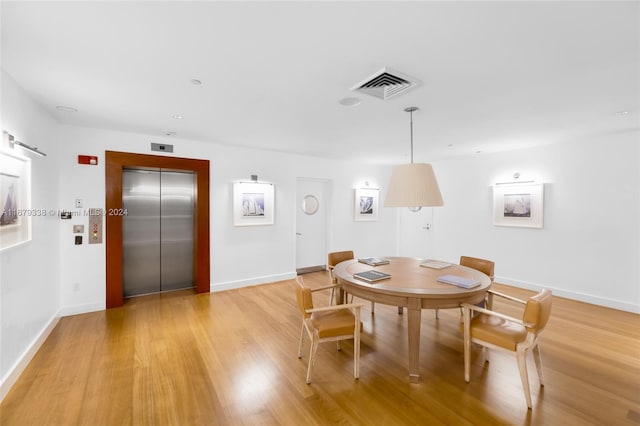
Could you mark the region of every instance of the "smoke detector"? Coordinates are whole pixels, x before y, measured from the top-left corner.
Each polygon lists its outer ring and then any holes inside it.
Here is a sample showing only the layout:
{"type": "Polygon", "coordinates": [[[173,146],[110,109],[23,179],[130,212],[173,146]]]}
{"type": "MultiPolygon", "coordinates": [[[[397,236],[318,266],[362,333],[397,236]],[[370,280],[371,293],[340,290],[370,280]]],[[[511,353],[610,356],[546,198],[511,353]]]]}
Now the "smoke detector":
{"type": "Polygon", "coordinates": [[[381,99],[386,100],[407,92],[420,85],[421,83],[418,79],[387,67],[385,67],[374,74],[351,88],[350,90],[370,95],[381,99]]]}

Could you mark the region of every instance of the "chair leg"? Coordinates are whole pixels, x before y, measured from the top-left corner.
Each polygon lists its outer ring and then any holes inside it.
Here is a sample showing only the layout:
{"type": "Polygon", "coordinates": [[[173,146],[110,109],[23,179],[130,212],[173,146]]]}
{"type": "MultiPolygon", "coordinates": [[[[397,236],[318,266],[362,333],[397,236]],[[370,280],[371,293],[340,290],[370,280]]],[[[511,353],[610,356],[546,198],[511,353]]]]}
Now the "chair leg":
{"type": "Polygon", "coordinates": [[[493,309],[493,303],[494,295],[491,293],[487,293],[484,302],[484,306],[486,309],[491,310],[493,309]]]}
{"type": "Polygon", "coordinates": [[[435,318],[438,319],[439,319],[439,308],[436,308],[435,311],[435,318]]]}
{"type": "Polygon", "coordinates": [[[317,336],[314,335],[312,338],[312,342],[310,346],[311,346],[307,372],[306,383],[309,384],[311,383],[311,375],[312,367],[314,363],[318,345],[318,340],[317,336]]]}
{"type": "Polygon", "coordinates": [[[544,381],[542,369],[542,364],[540,350],[538,343],[533,349],[533,354],[536,366],[540,386],[544,386],[544,381]]]}
{"type": "Polygon", "coordinates": [[[304,322],[303,321],[301,328],[299,343],[298,358],[302,358],[302,353],[304,341],[304,336],[306,331],[304,322]]]}
{"type": "Polygon", "coordinates": [[[331,305],[329,306],[333,305],[334,296],[335,290],[335,288],[332,288],[331,293],[329,305],[331,305]]]}
{"type": "Polygon", "coordinates": [[[523,388],[525,395],[527,406],[530,410],[532,408],[531,397],[527,370],[526,359],[526,351],[523,349],[517,349],[516,353],[518,366],[520,373],[523,388]]]}
{"type": "Polygon", "coordinates": [[[466,382],[470,382],[470,350],[471,344],[470,321],[470,309],[463,309],[464,335],[464,373],[464,377],[466,382]]]}
{"type": "Polygon", "coordinates": [[[356,310],[354,329],[354,378],[359,380],[359,373],[360,367],[359,363],[360,355],[360,309],[356,310]]]}
{"type": "Polygon", "coordinates": [[[374,314],[375,306],[375,302],[371,302],[371,312],[372,316],[374,314]]]}

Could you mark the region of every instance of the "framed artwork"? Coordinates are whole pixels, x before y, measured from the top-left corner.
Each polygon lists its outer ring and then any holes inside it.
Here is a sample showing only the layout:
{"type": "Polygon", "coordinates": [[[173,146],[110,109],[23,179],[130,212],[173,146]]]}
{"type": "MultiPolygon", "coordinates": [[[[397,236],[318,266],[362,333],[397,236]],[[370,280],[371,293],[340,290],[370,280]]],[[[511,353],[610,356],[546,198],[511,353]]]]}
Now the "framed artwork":
{"type": "Polygon", "coordinates": [[[363,188],[355,189],[354,210],[354,221],[378,221],[379,205],[379,189],[363,188]]]}
{"type": "Polygon", "coordinates": [[[233,206],[234,226],[271,225],[274,223],[274,185],[267,183],[245,182],[233,183],[233,206]]]}
{"type": "Polygon", "coordinates": [[[15,246],[31,240],[31,218],[35,213],[31,208],[31,160],[16,154],[0,150],[0,250],[15,246]]]}
{"type": "Polygon", "coordinates": [[[503,226],[539,228],[543,228],[543,209],[544,187],[544,183],[523,183],[521,184],[497,184],[493,186],[494,218],[494,225],[503,226]]]}

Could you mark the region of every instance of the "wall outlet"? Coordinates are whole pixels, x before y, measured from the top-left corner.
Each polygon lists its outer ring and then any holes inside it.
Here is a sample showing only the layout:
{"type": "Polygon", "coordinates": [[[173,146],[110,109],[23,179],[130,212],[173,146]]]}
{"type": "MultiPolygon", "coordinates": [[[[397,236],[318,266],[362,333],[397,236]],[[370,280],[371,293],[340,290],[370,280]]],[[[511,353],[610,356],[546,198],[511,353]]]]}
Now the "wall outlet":
{"type": "Polygon", "coordinates": [[[82,199],[75,199],[75,207],[78,208],[82,208],[82,199]]]}

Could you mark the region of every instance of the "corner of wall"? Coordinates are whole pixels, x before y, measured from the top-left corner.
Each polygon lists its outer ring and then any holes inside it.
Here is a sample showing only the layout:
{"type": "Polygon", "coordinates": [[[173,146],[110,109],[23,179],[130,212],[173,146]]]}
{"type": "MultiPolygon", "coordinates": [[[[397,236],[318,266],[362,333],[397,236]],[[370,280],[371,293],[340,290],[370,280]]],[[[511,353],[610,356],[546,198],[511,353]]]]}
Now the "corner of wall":
{"type": "Polygon", "coordinates": [[[0,383],[0,402],[4,399],[26,368],[58,323],[60,318],[60,314],[59,312],[55,314],[41,331],[35,338],[25,351],[13,365],[2,379],[0,383]]]}

